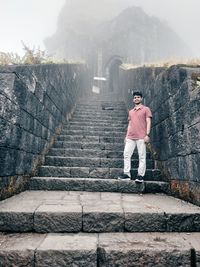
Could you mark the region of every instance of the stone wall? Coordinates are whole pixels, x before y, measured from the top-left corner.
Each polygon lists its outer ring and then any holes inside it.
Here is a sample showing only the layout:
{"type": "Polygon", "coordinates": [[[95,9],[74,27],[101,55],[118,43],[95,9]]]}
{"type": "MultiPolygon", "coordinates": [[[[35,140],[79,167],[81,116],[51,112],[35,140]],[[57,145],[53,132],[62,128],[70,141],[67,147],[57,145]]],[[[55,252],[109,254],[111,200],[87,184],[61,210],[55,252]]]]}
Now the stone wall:
{"type": "Polygon", "coordinates": [[[69,119],[78,100],[84,92],[82,87],[86,70],[84,65],[66,65],[68,64],[56,65],[53,64],[49,65],[17,66],[12,66],[5,68],[0,68],[0,199],[8,197],[25,189],[30,176],[35,174],[38,165],[43,161],[45,153],[47,152],[57,134],[60,130],[63,122],[69,119]]]}
{"type": "Polygon", "coordinates": [[[146,105],[150,106],[153,112],[153,116],[151,136],[151,144],[150,148],[156,160],[157,166],[163,171],[163,179],[169,181],[171,185],[171,194],[200,205],[200,68],[190,67],[188,66],[178,65],[167,68],[141,68],[129,70],[120,69],[120,85],[123,90],[124,97],[128,107],[132,107],[132,98],[131,91],[142,91],[144,94],[144,100],[146,105]]]}

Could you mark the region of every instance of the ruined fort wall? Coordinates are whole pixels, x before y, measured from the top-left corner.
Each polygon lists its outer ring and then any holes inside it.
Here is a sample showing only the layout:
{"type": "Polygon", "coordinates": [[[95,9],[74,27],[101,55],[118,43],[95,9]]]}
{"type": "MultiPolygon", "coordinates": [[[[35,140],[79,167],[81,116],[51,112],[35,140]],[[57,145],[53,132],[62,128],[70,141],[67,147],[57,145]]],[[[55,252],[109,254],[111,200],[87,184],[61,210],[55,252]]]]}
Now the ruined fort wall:
{"type": "Polygon", "coordinates": [[[53,64],[49,65],[17,66],[0,67],[0,199],[8,197],[26,188],[30,175],[34,175],[38,165],[43,161],[44,155],[48,150],[64,122],[69,119],[77,102],[83,91],[84,80],[86,70],[84,65],[71,65],[64,64],[58,65],[53,64]]]}

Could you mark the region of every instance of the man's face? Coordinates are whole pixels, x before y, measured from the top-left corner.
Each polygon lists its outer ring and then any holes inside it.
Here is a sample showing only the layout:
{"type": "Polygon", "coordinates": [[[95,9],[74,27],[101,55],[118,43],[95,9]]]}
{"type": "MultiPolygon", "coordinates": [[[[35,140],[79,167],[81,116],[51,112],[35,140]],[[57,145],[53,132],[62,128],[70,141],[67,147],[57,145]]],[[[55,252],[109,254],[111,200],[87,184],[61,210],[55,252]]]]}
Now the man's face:
{"type": "Polygon", "coordinates": [[[133,102],[137,105],[141,103],[142,101],[142,97],[137,95],[135,95],[133,99],[133,102]]]}

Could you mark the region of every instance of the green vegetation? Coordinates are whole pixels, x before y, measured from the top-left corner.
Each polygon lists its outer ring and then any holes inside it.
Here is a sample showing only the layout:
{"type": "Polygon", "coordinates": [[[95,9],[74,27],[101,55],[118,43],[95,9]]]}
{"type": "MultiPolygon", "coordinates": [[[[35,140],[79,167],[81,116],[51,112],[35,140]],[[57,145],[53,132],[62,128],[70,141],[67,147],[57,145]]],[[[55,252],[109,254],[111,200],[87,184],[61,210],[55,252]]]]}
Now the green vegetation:
{"type": "Polygon", "coordinates": [[[39,48],[37,49],[33,48],[33,49],[30,48],[22,42],[23,48],[25,52],[23,56],[20,56],[16,53],[10,53],[0,52],[0,65],[19,65],[24,64],[28,65],[37,64],[57,64],[78,63],[78,64],[85,63],[82,61],[77,62],[71,61],[69,61],[65,59],[57,59],[54,57],[47,55],[47,53],[39,48]]]}
{"type": "Polygon", "coordinates": [[[31,49],[26,45],[22,42],[25,53],[23,56],[20,56],[16,53],[10,53],[0,52],[0,65],[10,65],[29,64],[41,64],[48,60],[48,56],[44,53],[46,52],[39,49],[41,48],[39,48],[36,50],[35,48],[31,49]]]}

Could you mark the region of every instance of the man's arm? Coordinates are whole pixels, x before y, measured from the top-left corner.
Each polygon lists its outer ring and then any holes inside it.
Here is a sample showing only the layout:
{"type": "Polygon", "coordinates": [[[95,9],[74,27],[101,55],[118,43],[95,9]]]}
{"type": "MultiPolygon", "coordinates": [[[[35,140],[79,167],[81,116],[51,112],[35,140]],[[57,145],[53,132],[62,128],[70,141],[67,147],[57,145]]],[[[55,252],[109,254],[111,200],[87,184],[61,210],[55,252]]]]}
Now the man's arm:
{"type": "Polygon", "coordinates": [[[126,139],[128,132],[129,127],[131,119],[130,114],[130,112],[128,112],[128,120],[127,118],[128,124],[125,138],[124,139],[124,143],[126,143],[126,139]]]}
{"type": "Polygon", "coordinates": [[[151,117],[147,117],[146,119],[147,127],[146,131],[146,135],[144,139],[145,143],[149,143],[150,139],[150,135],[149,137],[150,133],[151,127],[151,117]]]}
{"type": "Polygon", "coordinates": [[[151,117],[147,117],[149,118],[146,118],[147,126],[147,130],[146,134],[149,136],[150,135],[151,125],[151,117]]]}

